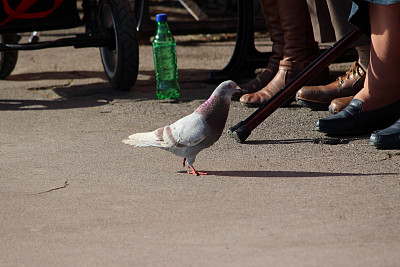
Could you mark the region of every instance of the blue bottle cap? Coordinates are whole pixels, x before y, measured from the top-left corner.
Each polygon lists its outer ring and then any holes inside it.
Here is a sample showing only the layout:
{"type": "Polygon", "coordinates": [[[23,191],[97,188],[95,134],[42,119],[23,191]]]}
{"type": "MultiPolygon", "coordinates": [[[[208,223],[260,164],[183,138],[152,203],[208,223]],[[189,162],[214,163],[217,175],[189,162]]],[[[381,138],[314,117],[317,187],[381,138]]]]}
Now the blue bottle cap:
{"type": "Polygon", "coordinates": [[[166,22],[167,20],[167,14],[157,14],[156,17],[156,22],[166,22]]]}

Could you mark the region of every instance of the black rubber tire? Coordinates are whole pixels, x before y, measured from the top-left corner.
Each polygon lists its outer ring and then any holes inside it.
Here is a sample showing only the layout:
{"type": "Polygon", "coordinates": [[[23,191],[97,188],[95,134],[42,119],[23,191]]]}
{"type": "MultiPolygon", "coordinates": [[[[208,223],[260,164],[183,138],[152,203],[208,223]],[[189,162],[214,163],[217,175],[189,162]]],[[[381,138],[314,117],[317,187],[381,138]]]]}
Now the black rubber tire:
{"type": "Polygon", "coordinates": [[[100,26],[112,32],[115,38],[115,47],[100,47],[100,52],[103,65],[106,75],[113,89],[118,90],[128,90],[133,86],[137,79],[139,63],[139,48],[137,38],[137,34],[135,18],[131,4],[128,0],[100,0],[98,16],[100,26]]]}
{"type": "MultiPolygon", "coordinates": [[[[0,79],[4,79],[8,77],[14,69],[17,62],[18,55],[18,51],[8,51],[6,52],[0,52],[0,79]]],[[[0,43],[18,44],[19,38],[17,34],[11,33],[6,34],[0,35],[0,43]]]]}

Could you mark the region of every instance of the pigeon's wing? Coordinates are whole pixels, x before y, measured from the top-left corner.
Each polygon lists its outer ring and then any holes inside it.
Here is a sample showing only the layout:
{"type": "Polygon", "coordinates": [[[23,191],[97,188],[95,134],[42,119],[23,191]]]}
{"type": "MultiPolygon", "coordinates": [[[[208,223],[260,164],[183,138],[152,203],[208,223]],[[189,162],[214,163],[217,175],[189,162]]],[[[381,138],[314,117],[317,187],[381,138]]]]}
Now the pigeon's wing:
{"type": "Polygon", "coordinates": [[[183,148],[188,147],[195,146],[204,140],[207,136],[207,123],[202,115],[198,112],[194,112],[194,113],[182,118],[169,126],[164,127],[156,130],[156,135],[160,137],[162,131],[163,146],[166,148],[183,148]]]}

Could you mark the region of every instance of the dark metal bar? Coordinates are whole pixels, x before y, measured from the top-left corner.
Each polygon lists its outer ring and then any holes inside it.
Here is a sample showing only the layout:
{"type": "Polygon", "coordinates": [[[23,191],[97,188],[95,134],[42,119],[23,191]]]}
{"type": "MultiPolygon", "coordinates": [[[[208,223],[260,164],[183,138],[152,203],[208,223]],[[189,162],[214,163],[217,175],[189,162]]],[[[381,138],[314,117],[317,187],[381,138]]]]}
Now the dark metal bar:
{"type": "Polygon", "coordinates": [[[325,68],[341,54],[355,41],[363,34],[358,28],[354,28],[338,41],[302,71],[291,81],[287,84],[275,95],[260,107],[244,121],[242,121],[229,129],[228,133],[238,142],[243,143],[255,128],[277,109],[285,103],[309,80],[315,75],[325,68]]]}
{"type": "Polygon", "coordinates": [[[233,53],[227,65],[221,70],[217,71],[213,71],[208,74],[207,80],[211,82],[220,82],[229,79],[236,79],[254,76],[255,69],[266,66],[271,53],[266,53],[260,52],[255,48],[254,39],[254,30],[253,1],[243,0],[238,0],[238,20],[236,41],[233,53]]]}
{"type": "Polygon", "coordinates": [[[0,52],[4,52],[18,50],[35,50],[47,48],[63,47],[70,46],[74,46],[75,48],[94,47],[105,47],[103,46],[113,47],[114,39],[107,36],[89,36],[85,34],[79,34],[75,37],[58,39],[53,41],[49,41],[34,43],[12,44],[0,43],[0,52]]]}

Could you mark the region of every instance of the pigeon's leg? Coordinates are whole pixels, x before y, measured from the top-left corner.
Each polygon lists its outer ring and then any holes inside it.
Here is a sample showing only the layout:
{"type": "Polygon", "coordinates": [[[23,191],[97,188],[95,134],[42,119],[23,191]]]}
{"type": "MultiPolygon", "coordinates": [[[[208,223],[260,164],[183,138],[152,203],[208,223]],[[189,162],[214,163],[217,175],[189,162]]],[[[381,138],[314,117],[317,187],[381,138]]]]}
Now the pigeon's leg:
{"type": "Polygon", "coordinates": [[[207,173],[205,172],[199,172],[195,170],[193,166],[189,166],[187,167],[191,170],[186,172],[189,174],[193,174],[197,176],[202,175],[207,175],[207,173]]]}
{"type": "Polygon", "coordinates": [[[185,167],[186,159],[185,157],[183,160],[183,167],[185,167]]]}

